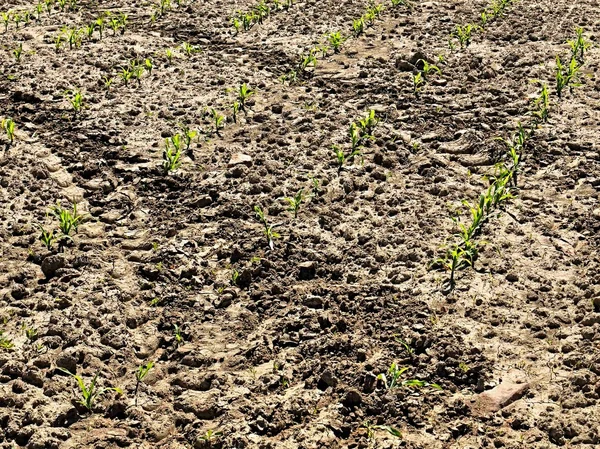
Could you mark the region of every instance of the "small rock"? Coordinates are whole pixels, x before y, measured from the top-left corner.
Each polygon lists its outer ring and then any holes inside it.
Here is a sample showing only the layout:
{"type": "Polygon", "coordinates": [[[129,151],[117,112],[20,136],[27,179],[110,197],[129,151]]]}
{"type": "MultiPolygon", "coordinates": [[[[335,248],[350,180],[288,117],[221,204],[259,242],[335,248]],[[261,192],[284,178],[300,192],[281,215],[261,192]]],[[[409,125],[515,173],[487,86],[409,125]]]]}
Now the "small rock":
{"type": "Polygon", "coordinates": [[[309,280],[314,278],[316,273],[316,266],[315,262],[309,261],[308,262],[304,262],[299,264],[299,279],[302,280],[309,280]]]}
{"type": "Polygon", "coordinates": [[[304,299],[303,304],[306,306],[312,308],[319,308],[323,307],[323,301],[321,297],[312,295],[309,295],[304,299]]]}
{"type": "Polygon", "coordinates": [[[338,384],[338,380],[335,376],[330,369],[326,369],[322,374],[320,380],[322,383],[330,387],[334,387],[338,384]]]}
{"type": "Polygon", "coordinates": [[[234,154],[233,154],[228,164],[229,168],[230,167],[237,165],[244,164],[248,166],[249,168],[252,164],[252,157],[248,155],[241,153],[236,153],[234,154]]]}
{"type": "Polygon", "coordinates": [[[510,382],[505,382],[484,393],[479,394],[478,397],[473,406],[473,414],[480,416],[486,416],[498,411],[524,396],[530,386],[528,383],[523,383],[519,384],[510,382]]]}
{"type": "Polygon", "coordinates": [[[52,255],[45,258],[42,262],[41,267],[42,271],[47,278],[52,277],[56,272],[58,270],[66,266],[66,261],[63,255],[52,255]]]}
{"type": "Polygon", "coordinates": [[[355,389],[351,389],[347,391],[342,400],[342,403],[346,406],[354,406],[358,405],[362,403],[362,396],[360,392],[355,389]]]}

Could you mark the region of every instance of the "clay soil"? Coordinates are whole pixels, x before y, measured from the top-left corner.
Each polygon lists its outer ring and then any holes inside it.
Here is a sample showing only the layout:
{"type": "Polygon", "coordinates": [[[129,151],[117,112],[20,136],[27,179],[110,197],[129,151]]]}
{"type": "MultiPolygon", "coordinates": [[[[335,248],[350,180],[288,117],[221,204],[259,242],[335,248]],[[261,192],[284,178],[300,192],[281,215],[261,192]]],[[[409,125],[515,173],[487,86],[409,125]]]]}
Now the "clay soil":
{"type": "MultiPolygon", "coordinates": [[[[596,0],[518,0],[499,18],[474,35],[469,47],[449,49],[448,38],[456,24],[477,23],[488,2],[465,0],[415,2],[413,10],[389,4],[360,37],[351,37],[336,55],[331,50],[293,84],[278,79],[296,67],[299,54],[324,41],[323,35],[338,30],[351,36],[353,20],[365,12],[365,1],[302,0],[236,36],[229,20],[234,11],[253,7],[251,1],[185,1],[151,23],[151,1],[81,1],[78,10],[58,9],[0,35],[0,120],[10,116],[17,126],[14,144],[0,135],[0,327],[5,348],[0,349],[0,448],[428,448],[591,448],[600,445],[600,292],[599,283],[600,179],[599,8],[596,0]],[[448,292],[446,272],[431,265],[458,231],[453,216],[465,223],[470,212],[460,201],[476,202],[505,147],[495,137],[507,137],[531,118],[532,101],[541,91],[534,78],[550,85],[551,107],[549,122],[538,125],[525,150],[515,194],[484,226],[480,238],[484,244],[475,268],[459,270],[454,290],[448,292]],[[593,45],[586,53],[579,86],[557,98],[554,86],[555,55],[568,58],[577,25],[593,45]],[[108,29],[70,50],[67,42],[57,51],[53,40],[63,26],[84,27],[105,11],[129,15],[124,34],[108,29]],[[68,208],[73,201],[86,217],[69,242],[48,250],[39,239],[41,227],[55,229],[58,223],[47,211],[58,202],[68,208]],[[380,120],[359,156],[338,168],[332,144],[349,151],[348,127],[373,109],[380,120]],[[161,168],[165,141],[184,124],[199,131],[177,170],[165,175],[161,168]],[[59,368],[80,375],[87,386],[98,373],[97,386],[121,388],[98,396],[90,412],[81,406],[77,381],[59,368]],[[400,379],[439,384],[440,388],[402,386],[388,390],[379,376],[394,363],[407,369],[400,379]],[[152,59],[154,69],[126,85],[117,73],[132,60],[152,59]],[[421,58],[437,65],[443,73],[430,76],[418,97],[411,86],[421,58]],[[230,107],[242,82],[256,91],[234,123],[230,107]],[[253,208],[259,204],[279,235],[271,249],[253,208]],[[64,91],[81,89],[86,107],[75,115],[64,91]],[[285,200],[302,188],[305,194],[296,219],[285,200]],[[136,390],[136,368],[150,360],[155,364],[136,390]],[[228,117],[218,134],[213,132],[210,108],[228,117]],[[181,47],[184,41],[202,50],[187,56],[181,47]],[[390,426],[402,433],[400,438],[377,426],[390,426]],[[21,62],[10,53],[23,43],[21,62]],[[103,78],[115,78],[108,93],[103,78]],[[172,62],[164,54],[173,48],[172,62]]],[[[2,0],[0,11],[35,10],[35,3],[2,0]]]]}

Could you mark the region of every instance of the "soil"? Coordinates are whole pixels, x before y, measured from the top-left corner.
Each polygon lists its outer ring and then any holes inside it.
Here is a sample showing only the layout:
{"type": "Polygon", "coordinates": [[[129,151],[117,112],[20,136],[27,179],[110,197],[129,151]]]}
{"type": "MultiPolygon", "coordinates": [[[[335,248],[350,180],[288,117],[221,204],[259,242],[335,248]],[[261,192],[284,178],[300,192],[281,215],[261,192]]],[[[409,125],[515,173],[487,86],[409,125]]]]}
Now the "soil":
{"type": "MultiPolygon", "coordinates": [[[[350,36],[353,21],[365,11],[365,1],[300,1],[236,35],[229,21],[235,11],[253,7],[251,1],[187,1],[151,23],[152,1],[81,1],[78,10],[58,9],[0,35],[0,119],[14,118],[17,134],[12,146],[3,134],[0,168],[0,328],[7,347],[0,352],[0,448],[397,448],[591,448],[600,445],[600,260],[597,249],[600,242],[600,138],[599,17],[597,0],[519,0],[472,38],[469,47],[449,49],[448,38],[456,24],[477,23],[488,2],[464,0],[415,2],[414,9],[386,6],[378,20],[359,37],[350,37],[335,55],[331,50],[293,84],[278,80],[296,66],[299,54],[324,41],[323,35],[338,30],[350,36]],[[475,269],[460,270],[453,291],[444,288],[449,275],[431,265],[458,231],[452,215],[469,216],[461,200],[476,201],[503,147],[496,137],[509,137],[526,120],[541,86],[530,80],[544,80],[551,88],[550,120],[538,127],[528,145],[514,198],[485,225],[481,238],[486,241],[475,269]],[[594,45],[586,53],[581,84],[558,100],[554,87],[555,55],[566,58],[577,25],[594,45]],[[83,39],[81,47],[55,49],[54,39],[62,27],[83,27],[105,12],[128,14],[126,30],[83,39]],[[47,211],[58,202],[65,208],[75,201],[84,221],[66,244],[47,250],[39,239],[40,225],[50,230],[58,223],[47,211]],[[339,169],[331,145],[349,150],[348,126],[374,109],[379,121],[362,153],[339,169]],[[200,131],[178,169],[166,175],[161,168],[165,142],[182,124],[200,131]],[[380,377],[393,363],[407,368],[400,380],[419,380],[441,386],[387,388],[380,377]],[[108,389],[87,410],[81,404],[77,381],[61,368],[108,389]],[[117,73],[132,60],[152,59],[154,70],[126,86],[117,73]],[[422,58],[440,67],[416,97],[411,78],[422,58]],[[233,122],[230,107],[242,82],[256,92],[233,122]],[[279,236],[270,248],[253,208],[259,205],[279,236]],[[74,114],[64,91],[81,89],[86,108],[74,114]],[[306,193],[295,219],[284,199],[301,189],[306,193]],[[208,111],[212,108],[229,117],[215,134],[208,111]],[[136,389],[136,369],[150,360],[155,364],[136,389]],[[187,56],[180,46],[185,41],[202,50],[187,56]],[[10,52],[23,43],[20,63],[10,52]],[[102,78],[115,78],[108,93],[102,78]],[[392,426],[402,437],[375,426],[392,426]],[[164,55],[167,48],[175,50],[172,62],[164,55]]],[[[0,11],[34,10],[34,3],[3,0],[0,11]]]]}

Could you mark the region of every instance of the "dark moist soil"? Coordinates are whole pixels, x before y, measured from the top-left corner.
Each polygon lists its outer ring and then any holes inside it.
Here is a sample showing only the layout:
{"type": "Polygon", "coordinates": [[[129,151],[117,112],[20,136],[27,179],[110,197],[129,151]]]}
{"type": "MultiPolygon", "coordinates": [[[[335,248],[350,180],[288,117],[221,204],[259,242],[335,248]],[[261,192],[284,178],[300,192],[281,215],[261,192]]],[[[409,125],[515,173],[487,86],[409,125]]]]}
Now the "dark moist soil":
{"type": "MultiPolygon", "coordinates": [[[[2,151],[0,163],[0,330],[13,347],[0,350],[0,448],[57,448],[461,448],[506,448],[599,447],[600,378],[599,190],[600,180],[599,10],[596,0],[519,0],[462,49],[449,50],[448,36],[456,24],[477,23],[486,1],[415,2],[414,10],[389,5],[361,37],[345,41],[340,53],[319,57],[317,68],[292,85],[277,80],[296,66],[299,54],[322,42],[324,34],[339,30],[348,36],[365,7],[363,0],[299,2],[236,36],[228,20],[236,10],[250,8],[254,2],[194,1],[173,9],[151,24],[152,3],[118,0],[82,3],[77,11],[59,10],[0,35],[0,118],[13,117],[17,140],[2,151]],[[552,103],[549,123],[539,126],[526,149],[517,194],[482,231],[484,247],[475,270],[461,270],[452,293],[444,291],[449,274],[429,267],[457,231],[452,215],[469,216],[461,200],[476,201],[503,147],[495,138],[509,136],[527,116],[540,89],[534,78],[549,83],[552,103]],[[566,58],[577,25],[593,44],[586,55],[581,85],[558,101],[554,89],[555,55],[566,58]],[[84,39],[81,48],[55,50],[54,39],[62,26],[81,27],[95,20],[104,10],[129,14],[124,34],[106,30],[103,39],[84,39]],[[74,200],[86,220],[61,251],[42,246],[38,224],[52,230],[57,221],[46,214],[57,201],[66,207],[74,200]],[[349,149],[348,126],[374,109],[380,121],[363,153],[338,171],[331,145],[349,149]],[[165,139],[177,131],[179,123],[203,132],[184,154],[180,168],[167,176],[160,170],[165,139]],[[242,111],[215,136],[207,110],[213,108],[226,116],[242,82],[257,91],[242,111]],[[82,406],[76,380],[57,368],[79,374],[87,385],[97,373],[99,387],[120,387],[97,398],[90,414],[82,406]],[[439,384],[443,390],[402,386],[387,391],[379,376],[393,364],[408,368],[401,378],[439,384]],[[412,92],[412,76],[419,58],[435,63],[443,73],[431,76],[418,98],[412,92]],[[154,61],[153,72],[125,86],[117,71],[134,59],[154,61]],[[258,204],[278,234],[271,251],[253,209],[258,204]],[[80,88],[86,107],[75,115],[63,92],[80,88]],[[285,200],[301,189],[307,194],[295,220],[285,200]],[[149,360],[155,364],[135,392],[137,368],[149,360]],[[203,50],[188,57],[180,47],[185,41],[203,50]],[[375,425],[391,426],[403,433],[400,438],[375,425]],[[21,63],[10,52],[23,43],[21,63]],[[108,94],[102,79],[115,77],[108,94]],[[167,48],[175,50],[172,63],[164,56],[167,48]],[[312,176],[320,182],[320,190],[312,192],[312,176]]],[[[6,0],[0,10],[33,10],[35,4],[6,0]]]]}

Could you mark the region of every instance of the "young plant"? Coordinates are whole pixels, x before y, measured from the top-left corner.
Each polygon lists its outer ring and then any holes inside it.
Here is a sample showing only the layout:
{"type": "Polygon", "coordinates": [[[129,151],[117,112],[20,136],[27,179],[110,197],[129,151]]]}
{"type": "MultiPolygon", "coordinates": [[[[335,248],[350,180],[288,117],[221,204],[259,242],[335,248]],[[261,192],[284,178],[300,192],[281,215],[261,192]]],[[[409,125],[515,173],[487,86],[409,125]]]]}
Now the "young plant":
{"type": "Polygon", "coordinates": [[[39,237],[39,239],[44,245],[46,247],[48,251],[51,251],[54,243],[56,239],[55,234],[55,230],[49,231],[45,230],[41,225],[37,225],[40,227],[41,233],[39,237]]]}
{"type": "Polygon", "coordinates": [[[556,70],[555,74],[556,78],[556,89],[559,100],[562,96],[562,92],[567,86],[572,93],[574,87],[582,86],[578,81],[579,77],[579,71],[581,67],[575,58],[571,58],[570,62],[568,66],[564,66],[559,56],[557,54],[556,59],[556,70]]]}
{"type": "Polygon", "coordinates": [[[473,31],[477,30],[477,26],[472,24],[468,24],[463,26],[459,25],[456,25],[455,30],[453,34],[458,40],[460,44],[461,48],[466,48],[470,43],[472,36],[473,31]]]}
{"type": "Polygon", "coordinates": [[[110,90],[110,88],[114,81],[114,78],[108,76],[104,76],[103,79],[104,87],[106,88],[107,94],[110,90]]]}
{"type": "Polygon", "coordinates": [[[338,171],[340,171],[346,163],[352,160],[356,157],[362,157],[361,146],[357,146],[352,148],[349,154],[346,154],[342,148],[337,145],[332,145],[332,149],[336,158],[338,166],[338,171]]]}
{"type": "Polygon", "coordinates": [[[550,102],[549,97],[549,92],[548,87],[546,83],[541,83],[542,88],[540,94],[537,99],[534,100],[534,105],[536,109],[532,113],[536,120],[543,123],[547,122],[549,115],[550,102]]]}
{"type": "Polygon", "coordinates": [[[179,135],[171,136],[171,139],[165,139],[165,149],[163,152],[163,161],[162,166],[165,174],[168,174],[169,172],[177,170],[181,164],[181,150],[180,139],[179,135]]]}
{"type": "Polygon", "coordinates": [[[239,108],[245,112],[246,112],[246,107],[247,101],[251,96],[255,94],[255,91],[250,89],[248,85],[244,83],[239,87],[238,92],[238,97],[237,99],[239,104],[239,108]]]}
{"type": "Polygon", "coordinates": [[[329,44],[335,53],[339,53],[340,49],[343,44],[347,39],[342,36],[341,32],[337,31],[338,32],[332,32],[327,35],[327,39],[329,44]]]}
{"type": "Polygon", "coordinates": [[[114,391],[122,395],[122,390],[118,388],[106,388],[98,387],[97,384],[99,373],[94,376],[90,384],[86,386],[82,377],[72,373],[66,369],[62,368],[57,368],[61,371],[71,376],[77,381],[81,395],[81,399],[77,402],[85,407],[90,412],[92,412],[93,407],[97,399],[103,396],[107,391],[114,391]]]}
{"type": "Polygon", "coordinates": [[[448,283],[450,289],[453,289],[455,285],[455,274],[457,270],[465,266],[469,266],[469,258],[465,253],[464,249],[457,244],[456,244],[447,250],[445,257],[437,259],[433,264],[439,264],[445,269],[450,272],[450,277],[448,283]]]}
{"type": "Polygon", "coordinates": [[[353,20],[352,24],[354,35],[355,37],[359,37],[364,31],[365,25],[365,21],[363,17],[359,17],[361,18],[355,19],[353,20]]]}
{"type": "Polygon", "coordinates": [[[375,442],[375,430],[383,430],[396,437],[401,439],[402,435],[401,432],[397,429],[391,426],[385,425],[373,425],[367,420],[360,426],[365,429],[367,434],[367,439],[371,442],[375,442]]]}
{"type": "Polygon", "coordinates": [[[418,73],[412,75],[412,86],[413,92],[416,97],[418,97],[425,83],[425,81],[423,77],[422,72],[416,72],[418,73]]]}
{"type": "Polygon", "coordinates": [[[428,76],[432,73],[437,73],[441,75],[441,70],[435,65],[431,64],[427,61],[423,59],[418,59],[417,64],[421,62],[423,66],[421,70],[423,74],[423,78],[427,79],[428,76]]]}
{"type": "Polygon", "coordinates": [[[4,32],[7,33],[9,24],[11,22],[12,18],[12,16],[10,12],[2,12],[1,15],[2,21],[4,25],[4,32]]]}
{"type": "Polygon", "coordinates": [[[304,194],[303,189],[300,189],[296,194],[295,196],[291,197],[285,197],[284,199],[289,203],[289,207],[287,210],[293,213],[295,219],[296,218],[297,218],[298,211],[302,202],[303,202],[304,198],[304,194]]]}
{"type": "Polygon", "coordinates": [[[174,335],[177,346],[185,341],[182,333],[182,329],[176,324],[174,324],[174,335]]]}
{"type": "Polygon", "coordinates": [[[438,384],[425,382],[420,380],[413,379],[401,380],[403,373],[408,370],[408,367],[404,367],[400,368],[394,361],[386,373],[388,374],[382,373],[376,377],[381,380],[387,390],[403,386],[410,387],[429,387],[440,390],[443,389],[438,384]]]}
{"type": "Polygon", "coordinates": [[[22,43],[18,43],[20,44],[14,49],[12,51],[13,56],[15,57],[15,61],[18,63],[20,63],[23,52],[23,47],[22,43]]]}
{"type": "Polygon", "coordinates": [[[210,446],[211,446],[213,441],[218,438],[218,437],[223,435],[223,432],[210,429],[209,428],[204,435],[199,437],[199,440],[203,441],[209,445],[210,446]]]}
{"type": "Polygon", "coordinates": [[[579,27],[575,29],[576,35],[576,39],[567,41],[567,42],[571,48],[572,54],[572,58],[577,59],[582,64],[584,60],[584,53],[591,47],[591,43],[584,38],[583,33],[583,28],[579,27]]]}
{"type": "Polygon", "coordinates": [[[214,124],[215,129],[215,133],[220,136],[219,130],[223,128],[223,123],[225,119],[225,116],[219,113],[213,108],[211,108],[210,114],[214,124]]]}
{"type": "Polygon", "coordinates": [[[73,109],[75,114],[79,113],[83,110],[84,106],[84,99],[82,94],[80,90],[71,90],[65,92],[65,96],[71,105],[73,109]]]}
{"type": "Polygon", "coordinates": [[[6,135],[9,141],[9,145],[13,145],[15,138],[15,123],[12,118],[7,118],[1,121],[0,124],[2,129],[6,135]]]}
{"type": "Polygon", "coordinates": [[[134,74],[132,70],[131,71],[129,67],[123,67],[119,73],[119,77],[123,80],[125,86],[128,86],[130,80],[133,76],[134,74]]]}
{"type": "Polygon", "coordinates": [[[48,214],[54,216],[59,222],[59,227],[61,234],[60,239],[62,245],[66,241],[72,241],[71,232],[77,232],[79,225],[85,220],[85,214],[78,214],[76,202],[72,204],[72,210],[65,209],[57,202],[55,206],[51,207],[48,214]]]}
{"type": "Polygon", "coordinates": [[[188,58],[192,56],[193,54],[201,52],[200,48],[191,44],[187,42],[184,42],[181,46],[184,52],[188,57],[188,58]]]}
{"type": "Polygon", "coordinates": [[[14,343],[8,338],[3,336],[3,331],[0,331],[0,348],[7,350],[9,350],[13,349],[14,345],[14,343]]]}
{"type": "Polygon", "coordinates": [[[272,229],[276,226],[269,224],[263,211],[257,204],[253,207],[257,217],[263,226],[264,228],[263,232],[267,238],[268,245],[271,250],[275,249],[274,248],[274,239],[278,238],[281,236],[272,229]]]}
{"type": "Polygon", "coordinates": [[[137,395],[140,384],[147,375],[154,365],[153,360],[139,366],[135,374],[136,380],[136,384],[134,394],[135,402],[136,407],[138,399],[137,395]]]}
{"type": "Polygon", "coordinates": [[[198,132],[189,128],[187,125],[180,125],[180,129],[182,130],[183,134],[183,139],[186,146],[185,150],[188,151],[194,138],[198,137],[198,132]]]}

